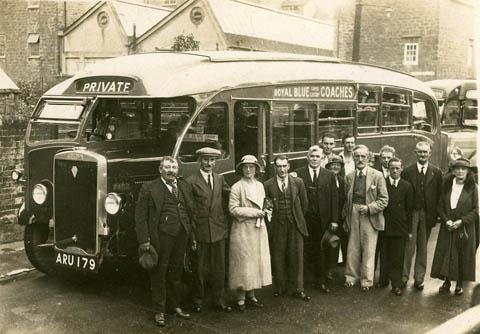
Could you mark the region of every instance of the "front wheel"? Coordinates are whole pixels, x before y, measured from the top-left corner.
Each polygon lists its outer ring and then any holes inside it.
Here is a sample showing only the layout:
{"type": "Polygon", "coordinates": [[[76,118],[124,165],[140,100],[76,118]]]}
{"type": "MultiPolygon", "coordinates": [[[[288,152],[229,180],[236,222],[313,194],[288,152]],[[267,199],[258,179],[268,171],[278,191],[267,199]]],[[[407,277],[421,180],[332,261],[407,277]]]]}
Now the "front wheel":
{"type": "Polygon", "coordinates": [[[53,245],[47,245],[50,230],[48,224],[33,223],[26,225],[24,235],[24,243],[27,256],[32,265],[38,270],[46,274],[54,274],[54,252],[53,245]]]}

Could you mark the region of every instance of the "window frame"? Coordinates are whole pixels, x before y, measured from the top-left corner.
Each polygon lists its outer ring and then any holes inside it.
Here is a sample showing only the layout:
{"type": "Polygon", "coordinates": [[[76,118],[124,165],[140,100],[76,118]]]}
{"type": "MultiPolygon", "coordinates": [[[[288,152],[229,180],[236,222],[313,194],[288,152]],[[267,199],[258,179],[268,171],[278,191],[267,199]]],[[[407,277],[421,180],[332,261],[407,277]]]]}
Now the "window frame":
{"type": "Polygon", "coordinates": [[[419,63],[419,43],[404,43],[403,65],[418,65],[419,63]]]}
{"type": "Polygon", "coordinates": [[[39,58],[40,56],[40,33],[34,32],[36,33],[28,33],[27,38],[27,42],[29,53],[28,57],[31,58],[39,58]]]}
{"type": "Polygon", "coordinates": [[[0,34],[0,58],[5,58],[6,56],[6,45],[7,47],[6,40],[6,35],[4,34],[0,34]]]}

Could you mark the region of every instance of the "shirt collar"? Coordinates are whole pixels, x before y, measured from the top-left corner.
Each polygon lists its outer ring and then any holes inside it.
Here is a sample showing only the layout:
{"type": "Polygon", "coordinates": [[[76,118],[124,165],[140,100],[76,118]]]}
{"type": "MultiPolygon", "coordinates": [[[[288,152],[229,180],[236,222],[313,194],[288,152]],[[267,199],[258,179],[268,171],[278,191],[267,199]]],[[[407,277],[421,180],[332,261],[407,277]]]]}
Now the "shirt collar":
{"type": "Polygon", "coordinates": [[[281,179],[278,175],[276,176],[277,182],[280,186],[282,183],[283,182],[285,182],[286,185],[288,185],[288,175],[285,179],[281,179]]]}
{"type": "MultiPolygon", "coordinates": [[[[366,176],[368,166],[364,167],[361,171],[364,176],[366,176]]],[[[357,169],[355,169],[356,173],[356,176],[358,176],[360,171],[357,169]]]]}
{"type": "Polygon", "coordinates": [[[393,184],[398,185],[398,183],[400,179],[399,177],[397,180],[395,180],[390,176],[389,175],[390,184],[393,184]]]}
{"type": "MultiPolygon", "coordinates": [[[[168,188],[169,189],[171,189],[172,186],[162,177],[161,178],[164,183],[168,188]]],[[[173,182],[176,186],[177,182],[176,178],[174,182],[173,182]]]]}
{"type": "Polygon", "coordinates": [[[417,169],[420,174],[422,166],[424,168],[424,172],[425,174],[428,168],[428,164],[429,166],[428,161],[426,164],[422,165],[417,162],[417,169]]]}
{"type": "Polygon", "coordinates": [[[210,173],[208,173],[206,172],[201,169],[200,168],[200,172],[205,179],[207,179],[209,175],[212,175],[211,171],[210,173]]]}

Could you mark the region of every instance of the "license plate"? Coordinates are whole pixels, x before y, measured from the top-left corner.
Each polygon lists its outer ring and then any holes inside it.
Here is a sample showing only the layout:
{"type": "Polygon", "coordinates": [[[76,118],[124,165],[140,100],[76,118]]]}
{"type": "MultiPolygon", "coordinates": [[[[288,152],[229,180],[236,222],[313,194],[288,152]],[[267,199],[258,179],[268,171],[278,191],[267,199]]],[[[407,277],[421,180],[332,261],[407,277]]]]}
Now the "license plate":
{"type": "Polygon", "coordinates": [[[98,261],[96,257],[79,255],[75,254],[66,253],[56,250],[55,253],[55,264],[64,267],[72,268],[73,269],[91,272],[98,272],[98,261]]]}

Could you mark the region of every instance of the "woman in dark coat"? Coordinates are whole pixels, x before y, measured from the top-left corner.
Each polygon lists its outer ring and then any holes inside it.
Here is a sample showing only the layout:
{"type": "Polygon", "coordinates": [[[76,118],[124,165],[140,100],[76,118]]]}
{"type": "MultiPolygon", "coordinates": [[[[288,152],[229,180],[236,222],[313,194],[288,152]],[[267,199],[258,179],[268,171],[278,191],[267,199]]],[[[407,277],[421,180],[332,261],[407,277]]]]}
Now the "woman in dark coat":
{"type": "Polygon", "coordinates": [[[475,281],[475,257],[478,244],[478,221],[479,217],[478,202],[478,193],[472,172],[470,170],[470,164],[467,159],[461,158],[452,163],[452,172],[446,175],[444,180],[442,194],[438,207],[438,211],[441,223],[432,265],[431,277],[445,280],[438,292],[449,292],[452,280],[456,282],[455,294],[460,296],[463,292],[463,281],[475,281]]]}

